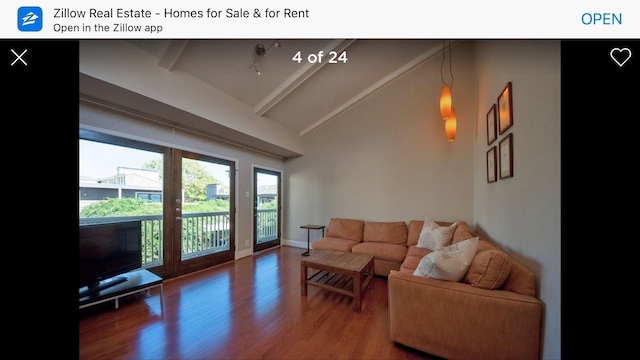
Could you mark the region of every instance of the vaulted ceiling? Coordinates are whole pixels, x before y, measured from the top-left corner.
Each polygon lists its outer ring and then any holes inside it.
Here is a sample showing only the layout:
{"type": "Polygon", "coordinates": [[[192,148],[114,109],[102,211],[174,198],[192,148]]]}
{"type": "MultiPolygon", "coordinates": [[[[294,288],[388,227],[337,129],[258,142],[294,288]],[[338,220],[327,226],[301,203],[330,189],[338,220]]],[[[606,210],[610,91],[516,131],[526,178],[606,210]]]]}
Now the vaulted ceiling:
{"type": "MultiPolygon", "coordinates": [[[[441,56],[443,44],[442,40],[390,39],[252,39],[182,40],[124,40],[156,58],[155,65],[170,72],[178,71],[189,75],[239,101],[256,116],[269,119],[284,125],[302,137],[318,128],[385,85],[432,57],[441,56]],[[264,48],[263,53],[255,48],[264,48]]],[[[283,157],[291,157],[293,153],[279,150],[250,137],[239,136],[232,141],[259,148],[283,157]]],[[[100,93],[92,79],[81,75],[81,95],[97,97],[114,96],[100,93]]],[[[163,111],[164,116],[168,116],[169,112],[163,111]]]]}

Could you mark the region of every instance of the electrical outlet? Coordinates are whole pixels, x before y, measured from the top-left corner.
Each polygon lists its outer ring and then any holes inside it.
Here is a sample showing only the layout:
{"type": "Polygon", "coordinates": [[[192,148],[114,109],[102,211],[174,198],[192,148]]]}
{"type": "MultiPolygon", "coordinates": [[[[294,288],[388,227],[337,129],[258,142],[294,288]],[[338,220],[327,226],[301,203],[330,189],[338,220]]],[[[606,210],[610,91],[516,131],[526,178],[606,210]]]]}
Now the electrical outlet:
{"type": "Polygon", "coordinates": [[[250,243],[250,240],[245,240],[245,246],[247,246],[248,247],[250,243]]]}

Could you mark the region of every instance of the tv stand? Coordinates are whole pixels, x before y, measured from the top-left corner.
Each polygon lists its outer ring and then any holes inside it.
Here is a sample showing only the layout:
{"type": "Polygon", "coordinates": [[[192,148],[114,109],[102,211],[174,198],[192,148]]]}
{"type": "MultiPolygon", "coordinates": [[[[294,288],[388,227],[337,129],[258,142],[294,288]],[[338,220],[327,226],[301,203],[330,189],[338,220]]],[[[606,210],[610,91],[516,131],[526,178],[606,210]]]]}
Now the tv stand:
{"type": "Polygon", "coordinates": [[[115,308],[119,308],[119,298],[137,293],[143,291],[149,293],[151,288],[160,287],[160,299],[162,308],[163,290],[163,279],[156,275],[145,269],[138,269],[110,279],[105,280],[95,287],[84,287],[79,289],[79,309],[108,301],[115,300],[115,308]]]}
{"type": "Polygon", "coordinates": [[[117,276],[107,279],[103,280],[98,283],[90,285],[85,290],[79,291],[79,298],[82,298],[93,293],[98,292],[126,281],[129,280],[124,276],[117,276]]]}

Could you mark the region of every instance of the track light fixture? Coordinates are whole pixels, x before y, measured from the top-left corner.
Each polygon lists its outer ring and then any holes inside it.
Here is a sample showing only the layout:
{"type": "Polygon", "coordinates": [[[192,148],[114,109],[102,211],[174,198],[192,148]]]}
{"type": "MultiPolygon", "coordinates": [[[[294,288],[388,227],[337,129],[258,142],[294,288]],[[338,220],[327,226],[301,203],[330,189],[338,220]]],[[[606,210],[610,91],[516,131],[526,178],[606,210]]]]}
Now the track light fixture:
{"type": "Polygon", "coordinates": [[[281,47],[281,44],[279,40],[276,40],[267,48],[261,43],[256,44],[255,49],[254,47],[255,52],[258,57],[252,63],[249,68],[254,68],[254,69],[257,74],[257,75],[261,75],[261,73],[258,68],[257,66],[258,62],[262,59],[273,46],[277,47],[281,47]]]}

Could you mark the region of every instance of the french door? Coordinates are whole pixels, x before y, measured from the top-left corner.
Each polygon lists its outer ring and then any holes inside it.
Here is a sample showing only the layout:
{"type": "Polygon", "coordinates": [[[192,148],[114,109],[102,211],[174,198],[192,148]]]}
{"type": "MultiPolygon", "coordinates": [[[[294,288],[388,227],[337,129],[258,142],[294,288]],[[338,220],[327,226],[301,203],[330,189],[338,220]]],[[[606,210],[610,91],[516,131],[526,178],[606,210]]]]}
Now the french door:
{"type": "Polygon", "coordinates": [[[281,172],[255,167],[254,166],[253,177],[253,216],[254,220],[253,229],[253,248],[254,252],[261,251],[279,245],[281,236],[280,226],[281,212],[281,172]]]}
{"type": "Polygon", "coordinates": [[[235,166],[234,162],[180,150],[173,150],[174,186],[172,193],[174,194],[173,205],[169,211],[173,213],[172,244],[178,244],[171,249],[171,256],[174,261],[174,274],[179,275],[233,260],[235,251],[235,197],[234,193],[235,183],[235,166]]]}

